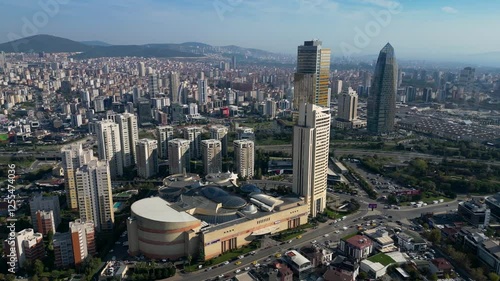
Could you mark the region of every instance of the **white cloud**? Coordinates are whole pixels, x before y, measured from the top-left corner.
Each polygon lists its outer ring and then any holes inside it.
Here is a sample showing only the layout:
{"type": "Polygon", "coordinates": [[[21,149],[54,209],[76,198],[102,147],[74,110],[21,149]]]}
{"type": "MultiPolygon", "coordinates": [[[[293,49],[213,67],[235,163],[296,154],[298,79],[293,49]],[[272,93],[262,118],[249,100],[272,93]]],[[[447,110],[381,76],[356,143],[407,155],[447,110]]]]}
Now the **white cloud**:
{"type": "Polygon", "coordinates": [[[454,14],[458,13],[458,10],[454,8],[449,6],[444,6],[446,7],[442,7],[441,10],[446,13],[450,14],[454,14]]]}

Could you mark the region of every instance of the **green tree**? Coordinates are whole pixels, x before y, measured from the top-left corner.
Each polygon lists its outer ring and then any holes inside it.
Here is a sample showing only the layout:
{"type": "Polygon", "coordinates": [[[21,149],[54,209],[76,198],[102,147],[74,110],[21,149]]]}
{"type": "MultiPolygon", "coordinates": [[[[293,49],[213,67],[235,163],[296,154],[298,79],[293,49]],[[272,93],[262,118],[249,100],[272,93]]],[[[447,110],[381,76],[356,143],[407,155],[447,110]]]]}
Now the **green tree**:
{"type": "Polygon", "coordinates": [[[433,281],[437,281],[438,279],[438,277],[436,273],[434,273],[433,275],[432,273],[431,280],[433,281]]]}
{"type": "Polygon", "coordinates": [[[41,280],[42,281],[48,281],[50,280],[46,277],[42,277],[41,280]]]}
{"type": "Polygon", "coordinates": [[[44,272],[44,265],[42,261],[38,259],[36,259],[33,265],[33,267],[35,274],[40,275],[44,272]]]}
{"type": "Polygon", "coordinates": [[[430,241],[433,243],[436,243],[440,241],[441,239],[441,231],[438,229],[433,229],[430,233],[428,239],[430,241]]]}
{"type": "Polygon", "coordinates": [[[368,278],[368,277],[367,273],[362,271],[362,272],[359,273],[358,278],[362,280],[364,280],[368,278]]]}
{"type": "Polygon", "coordinates": [[[39,279],[38,275],[34,274],[36,275],[34,275],[28,280],[31,281],[39,281],[39,279]]]}
{"type": "Polygon", "coordinates": [[[488,279],[489,277],[490,281],[498,281],[500,280],[500,276],[497,274],[493,272],[491,272],[488,275],[488,279]]]}
{"type": "Polygon", "coordinates": [[[191,265],[192,259],[193,259],[191,255],[188,255],[187,258],[188,264],[191,265]]]}

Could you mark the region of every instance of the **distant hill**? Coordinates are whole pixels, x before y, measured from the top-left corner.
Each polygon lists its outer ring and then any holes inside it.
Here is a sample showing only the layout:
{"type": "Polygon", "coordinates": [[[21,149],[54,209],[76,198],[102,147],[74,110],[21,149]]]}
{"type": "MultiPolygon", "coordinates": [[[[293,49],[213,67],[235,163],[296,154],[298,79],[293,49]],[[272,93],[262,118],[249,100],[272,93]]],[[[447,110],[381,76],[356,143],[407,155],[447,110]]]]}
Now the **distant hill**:
{"type": "Polygon", "coordinates": [[[196,42],[188,42],[177,44],[168,43],[162,44],[128,45],[111,45],[105,42],[99,41],[90,41],[78,42],[63,38],[49,35],[37,35],[10,42],[0,44],[0,51],[8,52],[45,52],[49,53],[56,52],[79,52],[73,57],[83,59],[105,57],[157,57],[161,58],[178,57],[197,57],[228,58],[232,56],[236,57],[238,63],[246,62],[251,63],[259,62],[262,63],[289,63],[294,60],[293,56],[281,55],[257,49],[246,48],[237,46],[212,46],[204,43],[196,42]]]}
{"type": "Polygon", "coordinates": [[[9,52],[46,52],[50,53],[65,52],[81,52],[88,51],[92,47],[87,45],[67,39],[59,37],[48,35],[37,35],[1,44],[0,45],[0,51],[9,52]]]}
{"type": "Polygon", "coordinates": [[[102,41],[98,41],[96,40],[94,41],[81,41],[80,43],[90,46],[111,46],[113,45],[102,41]]]}
{"type": "Polygon", "coordinates": [[[154,57],[161,58],[184,57],[202,57],[202,55],[179,51],[164,47],[152,47],[148,45],[112,45],[114,46],[102,47],[95,47],[89,51],[78,54],[73,57],[80,59],[94,58],[105,57],[143,57],[150,58],[154,57]]]}

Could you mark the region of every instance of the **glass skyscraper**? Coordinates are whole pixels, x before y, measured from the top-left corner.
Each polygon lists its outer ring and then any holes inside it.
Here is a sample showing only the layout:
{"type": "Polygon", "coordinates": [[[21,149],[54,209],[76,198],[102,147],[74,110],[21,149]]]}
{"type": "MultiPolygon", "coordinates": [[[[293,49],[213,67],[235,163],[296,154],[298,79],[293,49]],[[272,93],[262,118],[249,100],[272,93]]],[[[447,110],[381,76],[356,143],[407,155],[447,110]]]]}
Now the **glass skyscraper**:
{"type": "Polygon", "coordinates": [[[394,52],[394,48],[388,43],[380,52],[376,66],[367,106],[367,125],[368,131],[374,134],[381,134],[390,132],[394,130],[395,114],[395,105],[397,89],[398,73],[398,68],[394,52]]]}

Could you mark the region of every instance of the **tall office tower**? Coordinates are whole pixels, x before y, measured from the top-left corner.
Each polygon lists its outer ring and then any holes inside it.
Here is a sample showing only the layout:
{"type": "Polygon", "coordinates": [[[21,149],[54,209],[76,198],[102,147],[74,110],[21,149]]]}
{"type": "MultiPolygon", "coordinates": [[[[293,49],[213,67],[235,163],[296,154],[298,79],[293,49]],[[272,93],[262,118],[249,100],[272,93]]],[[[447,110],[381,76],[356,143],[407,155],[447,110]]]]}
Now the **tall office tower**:
{"type": "Polygon", "coordinates": [[[156,140],[148,139],[141,139],[136,142],[137,160],[137,173],[139,177],[144,178],[150,178],[158,173],[158,143],[156,140]]]}
{"type": "Polygon", "coordinates": [[[168,142],[168,152],[169,158],[168,160],[169,164],[170,174],[180,174],[185,171],[190,172],[190,141],[185,139],[173,139],[168,142]]]}
{"type": "Polygon", "coordinates": [[[335,81],[334,88],[336,94],[339,95],[341,92],[342,94],[343,88],[343,80],[339,79],[340,80],[335,81]]]}
{"type": "Polygon", "coordinates": [[[139,62],[137,67],[138,69],[138,73],[140,77],[144,77],[146,74],[146,70],[144,62],[139,62]]]}
{"type": "Polygon", "coordinates": [[[151,74],[149,75],[148,84],[148,88],[150,96],[151,97],[155,97],[160,93],[159,89],[158,74],[151,74]]]}
{"type": "Polygon", "coordinates": [[[112,179],[123,175],[123,168],[122,147],[120,137],[120,130],[119,125],[115,123],[111,120],[103,120],[95,123],[96,132],[98,145],[98,156],[100,160],[105,160],[109,161],[109,167],[112,179]]]}
{"type": "Polygon", "coordinates": [[[190,103],[189,106],[189,114],[192,115],[198,115],[198,105],[195,103],[190,103]]]}
{"type": "Polygon", "coordinates": [[[138,113],[138,120],[140,125],[142,126],[150,124],[152,121],[152,115],[151,104],[150,100],[145,99],[141,99],[138,103],[137,109],[138,113]]]}
{"type": "Polygon", "coordinates": [[[76,170],[75,175],[77,183],[79,210],[80,219],[93,221],[97,230],[110,230],[113,228],[114,220],[112,193],[110,170],[108,162],[104,160],[93,160],[76,170]]]}
{"type": "Polygon", "coordinates": [[[74,257],[72,244],[71,235],[68,231],[64,233],[55,233],[53,237],[54,264],[58,268],[63,268],[68,266],[74,264],[74,257]]]}
{"type": "Polygon", "coordinates": [[[363,85],[366,89],[366,87],[370,87],[371,86],[371,82],[372,76],[371,72],[367,71],[365,71],[363,75],[363,85]]]}
{"type": "Polygon", "coordinates": [[[228,144],[228,128],[222,125],[215,125],[211,127],[210,126],[210,131],[211,139],[215,139],[220,141],[222,146],[222,156],[225,157],[227,156],[228,144]]]}
{"type": "Polygon", "coordinates": [[[297,68],[294,78],[294,94],[293,107],[296,112],[300,104],[305,103],[311,103],[327,107],[329,106],[328,101],[329,74],[330,70],[330,49],[326,49],[322,48],[322,42],[318,40],[311,41],[305,41],[303,45],[298,47],[297,68]]]}
{"type": "Polygon", "coordinates": [[[1,51],[0,54],[0,68],[4,68],[5,66],[6,60],[4,51],[1,51]]]}
{"type": "Polygon", "coordinates": [[[133,166],[136,162],[136,156],[135,143],[138,139],[139,132],[138,131],[137,116],[131,113],[125,113],[116,115],[115,120],[119,127],[120,135],[121,148],[123,163],[123,167],[128,167],[133,166]]]}
{"type": "Polygon", "coordinates": [[[201,154],[201,128],[199,127],[185,127],[184,130],[184,139],[186,139],[190,141],[190,155],[192,159],[196,159],[200,158],[201,154]]]}
{"type": "Polygon", "coordinates": [[[170,75],[170,92],[171,102],[174,104],[176,104],[180,102],[179,98],[180,78],[179,73],[175,72],[171,72],[170,75]]]}
{"type": "Polygon", "coordinates": [[[437,71],[433,73],[434,87],[439,90],[441,87],[442,77],[442,73],[441,71],[437,71]]]}
{"type": "Polygon", "coordinates": [[[408,103],[409,102],[414,102],[416,99],[416,90],[413,86],[408,86],[406,89],[406,93],[408,103]]]}
{"type": "Polygon", "coordinates": [[[232,57],[231,66],[232,69],[236,70],[237,65],[236,62],[236,56],[233,55],[232,57]]]}
{"type": "MultiPolygon", "coordinates": [[[[94,158],[92,150],[83,150],[81,144],[73,144],[68,146],[61,149],[62,159],[62,167],[64,170],[65,186],[67,202],[69,208],[75,210],[78,208],[76,185],[74,174],[77,168],[86,164],[86,163],[94,158]]],[[[32,211],[32,219],[35,211],[37,210],[32,211]]],[[[60,224],[60,219],[58,222],[55,222],[60,224]]]]}
{"type": "Polygon", "coordinates": [[[204,104],[206,103],[207,93],[208,83],[206,79],[199,79],[198,82],[198,94],[196,99],[199,103],[200,104],[204,104]]]}
{"type": "Polygon", "coordinates": [[[397,88],[401,87],[402,82],[404,77],[404,74],[401,69],[398,69],[397,76],[398,74],[397,79],[397,88]]]}
{"type": "Polygon", "coordinates": [[[276,110],[277,106],[276,101],[275,101],[272,99],[267,99],[265,105],[265,115],[269,118],[273,119],[276,118],[276,110]]]}
{"type": "Polygon", "coordinates": [[[357,119],[358,96],[358,94],[350,87],[349,87],[343,91],[339,97],[338,104],[339,105],[338,112],[338,117],[346,121],[352,121],[357,119]]]}
{"type": "Polygon", "coordinates": [[[55,222],[54,213],[52,210],[46,211],[40,210],[36,212],[36,225],[34,225],[38,231],[44,235],[46,235],[50,232],[52,232],[52,234],[56,233],[56,229],[55,222]]]}
{"type": "Polygon", "coordinates": [[[469,67],[467,67],[460,71],[459,82],[463,84],[468,84],[473,82],[475,78],[475,68],[469,67]]]}
{"type": "Polygon", "coordinates": [[[81,219],[78,219],[73,222],[69,222],[69,231],[71,234],[72,246],[74,258],[74,264],[77,266],[84,262],[84,261],[88,256],[92,256],[96,254],[95,229],[94,222],[90,221],[86,221],[81,219]]]}
{"type": "MultiPolygon", "coordinates": [[[[45,250],[43,240],[43,235],[34,231],[33,229],[28,228],[15,233],[15,246],[17,257],[18,267],[23,267],[26,261],[33,262],[37,259],[42,260],[45,255],[45,250]]],[[[3,249],[10,249],[13,245],[8,244],[8,248],[3,249]]]]}
{"type": "Polygon", "coordinates": [[[85,109],[90,109],[90,105],[91,101],[92,100],[90,96],[90,92],[86,90],[81,92],[81,97],[82,103],[85,109]]]}
{"type": "Polygon", "coordinates": [[[202,143],[202,153],[204,169],[204,174],[216,173],[220,173],[222,169],[222,146],[221,141],[214,139],[210,139],[208,140],[204,140],[200,143],[202,143]]]}
{"type": "Polygon", "coordinates": [[[299,117],[297,125],[294,127],[293,142],[293,192],[304,197],[305,201],[310,207],[310,215],[315,218],[318,213],[323,212],[326,206],[326,194],[328,165],[330,134],[330,130],[331,116],[328,108],[321,107],[311,104],[302,104],[299,110],[299,117]]]}
{"type": "Polygon", "coordinates": [[[205,80],[205,73],[202,71],[200,71],[198,75],[198,79],[201,80],[205,80]]]}
{"type": "Polygon", "coordinates": [[[254,165],[255,151],[254,142],[250,140],[234,140],[234,151],[235,159],[234,163],[237,174],[244,178],[248,178],[249,179],[253,178],[254,174],[254,165]]]}
{"type": "Polygon", "coordinates": [[[368,131],[374,134],[388,133],[394,130],[395,114],[395,103],[397,88],[397,80],[398,68],[396,58],[394,52],[394,48],[388,43],[380,52],[376,65],[370,97],[368,97],[367,108],[367,123],[368,131]]]}
{"type": "Polygon", "coordinates": [[[174,138],[174,130],[172,126],[160,126],[158,127],[157,128],[157,132],[158,154],[158,158],[163,159],[168,159],[168,142],[174,138]]]}
{"type": "MultiPolygon", "coordinates": [[[[55,228],[57,228],[61,221],[60,214],[60,205],[58,196],[42,196],[42,194],[36,194],[29,200],[30,210],[30,214],[32,222],[33,227],[38,233],[42,231],[38,228],[37,213],[39,211],[53,211],[53,219],[55,228]]],[[[76,210],[77,207],[71,208],[76,210]]],[[[76,193],[75,197],[76,199],[76,193]]],[[[65,171],[66,173],[66,168],[65,171]]],[[[75,191],[76,192],[76,188],[75,191]]]]}
{"type": "Polygon", "coordinates": [[[433,92],[432,94],[432,88],[424,88],[423,93],[423,98],[422,96],[423,102],[431,102],[433,98],[432,96],[433,92]]]}

